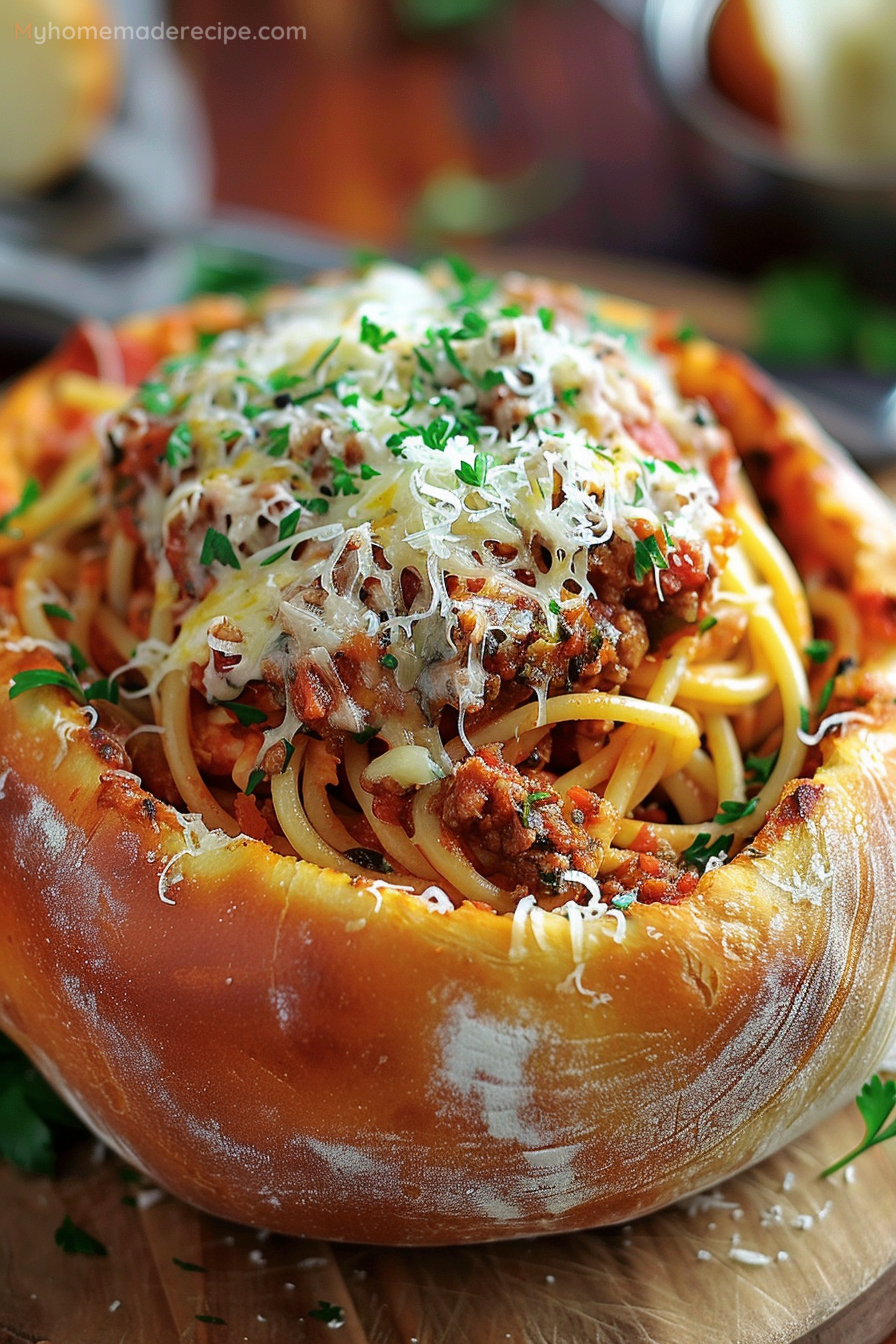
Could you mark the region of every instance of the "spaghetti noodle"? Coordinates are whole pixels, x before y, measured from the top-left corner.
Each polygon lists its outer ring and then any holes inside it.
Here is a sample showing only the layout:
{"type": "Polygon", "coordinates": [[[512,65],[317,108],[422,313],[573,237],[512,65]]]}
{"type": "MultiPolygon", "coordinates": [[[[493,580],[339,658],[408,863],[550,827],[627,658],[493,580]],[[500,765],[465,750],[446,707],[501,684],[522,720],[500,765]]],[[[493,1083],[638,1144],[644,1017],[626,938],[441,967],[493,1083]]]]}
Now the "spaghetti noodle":
{"type": "MultiPolygon", "coordinates": [[[[107,448],[99,486],[88,441],[0,535],[0,554],[14,576],[17,614],[25,633],[49,646],[92,698],[123,697],[117,715],[131,735],[154,723],[164,753],[146,751],[145,782],[228,835],[247,833],[314,863],[354,875],[387,874],[417,892],[431,887],[511,913],[525,897],[546,908],[579,903],[683,898],[707,863],[723,862],[750,838],[806,757],[798,733],[811,711],[803,651],[813,627],[797,572],[735,476],[729,439],[704,407],[680,399],[659,359],[601,330],[571,298],[561,312],[538,306],[538,288],[516,276],[493,288],[442,266],[424,276],[383,264],[362,277],[308,289],[252,325],[170,360],[100,425],[107,448]]],[[[822,590],[812,602],[850,646],[855,625],[822,590]]]]}

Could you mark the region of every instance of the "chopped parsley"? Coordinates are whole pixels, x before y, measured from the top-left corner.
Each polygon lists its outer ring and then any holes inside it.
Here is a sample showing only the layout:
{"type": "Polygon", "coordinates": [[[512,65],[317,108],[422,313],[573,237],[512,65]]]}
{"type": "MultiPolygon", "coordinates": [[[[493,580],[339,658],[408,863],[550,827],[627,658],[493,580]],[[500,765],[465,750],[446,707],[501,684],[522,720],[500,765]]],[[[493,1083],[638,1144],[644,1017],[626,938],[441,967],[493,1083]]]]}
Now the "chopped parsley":
{"type": "Polygon", "coordinates": [[[684,850],[681,857],[685,862],[705,870],[710,860],[721,858],[727,858],[735,837],[731,834],[723,834],[713,841],[710,832],[700,832],[690,846],[684,850]]]}
{"type": "Polygon", "coordinates": [[[460,361],[451,344],[451,334],[447,328],[442,328],[438,332],[446,357],[451,365],[456,369],[465,380],[469,380],[470,376],[468,372],[460,361]]]}
{"type": "Polygon", "coordinates": [[[309,1316],[330,1325],[342,1325],[345,1320],[345,1313],[342,1307],[320,1299],[317,1307],[309,1311],[309,1316]]]}
{"type": "Polygon", "coordinates": [[[575,407],[578,398],[581,393],[582,388],[574,388],[570,387],[563,390],[561,394],[561,401],[567,406],[571,408],[575,407]]]}
{"type": "Polygon", "coordinates": [[[757,798],[744,802],[733,800],[726,800],[720,803],[718,811],[714,819],[716,823],[721,824],[730,823],[752,814],[755,810],[757,803],[757,798]]]}
{"type": "Polygon", "coordinates": [[[486,482],[489,469],[495,460],[490,454],[482,453],[477,453],[472,464],[463,461],[459,469],[455,469],[455,476],[464,484],[476,488],[481,488],[486,482]]]}
{"type": "Polygon", "coordinates": [[[453,333],[453,339],[470,339],[480,337],[487,331],[488,322],[482,315],[471,310],[464,313],[460,329],[453,333]]]}
{"type": "Polygon", "coordinates": [[[230,712],[242,726],[247,727],[259,724],[267,721],[268,717],[267,713],[256,707],[243,704],[236,700],[230,701],[214,699],[213,704],[230,712]]]}
{"type": "Polygon", "coordinates": [[[546,307],[542,306],[537,309],[537,315],[542,326],[545,331],[550,332],[553,328],[555,317],[554,311],[546,307]]]}
{"type": "Polygon", "coordinates": [[[821,1172],[822,1177],[828,1177],[877,1144],[896,1137],[896,1119],[884,1128],[896,1105],[896,1079],[883,1080],[876,1073],[862,1088],[856,1099],[856,1105],[865,1124],[865,1134],[860,1144],[845,1156],[821,1172]]]}
{"type": "Polygon", "coordinates": [[[70,612],[58,605],[50,602],[42,603],[42,609],[46,616],[71,622],[74,618],[70,612]]]}
{"type": "Polygon", "coordinates": [[[285,771],[289,766],[291,760],[295,752],[295,747],[292,742],[285,738],[280,740],[284,748],[285,756],[281,773],[285,771]]]}
{"type": "Polygon", "coordinates": [[[154,415],[163,416],[170,414],[174,408],[174,399],[169,389],[165,383],[157,381],[146,381],[139,388],[139,400],[147,411],[154,415]]]}
{"type": "Polygon", "coordinates": [[[360,745],[364,745],[381,731],[380,727],[372,725],[356,733],[351,734],[354,741],[360,745]]]}
{"type": "Polygon", "coordinates": [[[55,1243],[68,1254],[78,1254],[91,1257],[104,1257],[108,1254],[105,1245],[73,1222],[70,1216],[66,1214],[61,1225],[55,1231],[55,1243]]]}
{"type": "MultiPolygon", "coordinates": [[[[337,336],[330,342],[317,359],[312,367],[308,376],[312,378],[317,375],[325,362],[334,352],[341,342],[341,336],[337,336]]],[[[383,343],[391,338],[396,334],[394,332],[386,334],[383,343]]],[[[363,331],[363,318],[362,320],[362,333],[363,331]]]]}
{"type": "Polygon", "coordinates": [[[699,622],[697,629],[698,629],[698,633],[702,634],[706,633],[718,624],[717,618],[711,615],[708,615],[699,622]]]}
{"type": "Polygon", "coordinates": [[[118,704],[118,684],[104,677],[84,689],[72,671],[44,668],[36,668],[17,673],[13,676],[8,694],[10,701],[23,693],[45,686],[57,686],[67,690],[81,701],[100,699],[118,704]]]}
{"type": "Polygon", "coordinates": [[[524,827],[530,827],[531,810],[534,805],[547,800],[552,796],[550,791],[536,791],[528,794],[522,805],[521,813],[522,823],[524,827]]]}
{"type": "Polygon", "coordinates": [[[34,478],[29,478],[25,484],[18,503],[0,517],[0,535],[9,533],[10,524],[22,515],[36,503],[41,493],[39,483],[34,478]]]}
{"type": "Polygon", "coordinates": [[[207,1314],[196,1314],[194,1319],[202,1323],[217,1325],[226,1325],[227,1323],[225,1319],[215,1315],[207,1314]]]}
{"type": "Polygon", "coordinates": [[[266,777],[265,770],[256,767],[249,775],[244,792],[247,796],[251,796],[266,777]]]}
{"type": "Polygon", "coordinates": [[[490,390],[497,386],[504,384],[506,380],[504,372],[499,369],[489,369],[481,376],[480,385],[484,390],[490,390]]]}
{"type": "Polygon", "coordinates": [[[668,561],[662,551],[655,535],[651,535],[644,540],[638,540],[635,545],[634,556],[634,576],[636,581],[640,582],[652,571],[664,570],[669,568],[668,561]]]}
{"type": "Polygon", "coordinates": [[[777,750],[763,756],[759,756],[749,753],[745,760],[745,767],[748,774],[752,776],[753,780],[763,785],[767,783],[776,766],[779,754],[777,750]]]}
{"type": "Polygon", "coordinates": [[[501,308],[499,311],[501,316],[512,319],[518,318],[523,315],[523,308],[518,304],[512,304],[501,308]]]}
{"type": "Polygon", "coordinates": [[[827,710],[834,690],[835,677],[831,676],[825,683],[821,691],[817,707],[817,712],[820,716],[827,710]]]}
{"type": "MultiPolygon", "coordinates": [[[[283,541],[294,536],[302,515],[302,507],[299,507],[280,518],[278,529],[278,541],[283,541]]],[[[326,505],[328,501],[321,501],[326,505]]]]}
{"type": "Polygon", "coordinates": [[[398,660],[396,656],[390,653],[386,653],[381,656],[379,660],[381,666],[389,670],[395,670],[398,666],[398,660]]]}
{"type": "Polygon", "coordinates": [[[802,732],[808,733],[810,728],[810,716],[808,708],[802,704],[800,707],[800,727],[802,732]]]}
{"type": "MultiPolygon", "coordinates": [[[[347,496],[358,494],[359,492],[356,482],[357,476],[351,472],[346,464],[341,458],[331,457],[330,461],[333,472],[333,481],[332,485],[333,493],[337,495],[341,494],[347,496]]],[[[362,463],[360,467],[360,480],[366,481],[380,475],[380,472],[367,463],[362,463]]]]}
{"type": "Polygon", "coordinates": [[[177,1267],[186,1272],[203,1273],[209,1272],[206,1268],[197,1264],[179,1259],[178,1257],[172,1257],[172,1263],[177,1267]]]}
{"type": "Polygon", "coordinates": [[[421,437],[428,448],[435,451],[443,451],[451,434],[453,426],[450,419],[440,417],[419,431],[421,437]]]}
{"type": "Polygon", "coordinates": [[[221,564],[239,570],[241,565],[229,539],[225,535],[214,528],[209,526],[206,533],[200,557],[200,565],[209,566],[216,561],[221,564]]]}
{"type": "Polygon", "coordinates": [[[814,639],[805,646],[803,651],[806,657],[814,663],[820,665],[827,661],[834,649],[834,645],[832,641],[820,639],[814,639]]]}
{"type": "Polygon", "coordinates": [[[187,424],[181,424],[174,429],[168,439],[164,456],[169,466],[176,469],[185,463],[191,456],[193,444],[191,432],[187,424]]]}
{"type": "Polygon", "coordinates": [[[275,458],[280,458],[286,455],[289,449],[291,429],[289,425],[282,425],[271,428],[268,432],[268,445],[266,450],[268,455],[275,458]]]}
{"type": "Polygon", "coordinates": [[[73,1133],[83,1130],[80,1121],[56,1095],[20,1049],[0,1033],[0,1157],[27,1172],[48,1175],[53,1173],[57,1151],[63,1144],[66,1131],[73,1133]]]}
{"type": "Polygon", "coordinates": [[[385,330],[376,323],[370,320],[366,315],[362,315],[361,322],[360,341],[369,346],[376,352],[380,353],[385,345],[396,337],[397,333],[393,330],[385,330]]]}

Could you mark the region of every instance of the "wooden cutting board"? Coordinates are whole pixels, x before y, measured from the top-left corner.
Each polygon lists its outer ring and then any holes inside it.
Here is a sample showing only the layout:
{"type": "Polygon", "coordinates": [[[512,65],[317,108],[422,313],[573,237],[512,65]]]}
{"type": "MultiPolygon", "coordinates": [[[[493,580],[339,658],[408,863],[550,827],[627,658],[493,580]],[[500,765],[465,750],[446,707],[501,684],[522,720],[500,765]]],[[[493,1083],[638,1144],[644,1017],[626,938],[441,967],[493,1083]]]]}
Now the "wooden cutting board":
{"type": "Polygon", "coordinates": [[[118,1160],[81,1148],[58,1180],[30,1177],[0,1165],[0,1344],[307,1344],[334,1339],[350,1344],[677,1344],[879,1344],[896,1325],[896,1142],[871,1150],[848,1171],[823,1182],[817,1173],[858,1141],[863,1124],[850,1106],[768,1161],[723,1185],[718,1192],[618,1229],[490,1246],[411,1251],[336,1245],[269,1235],[208,1218],[168,1197],[125,1181],[118,1160]],[[65,1254],[53,1240],[65,1214],[108,1247],[104,1259],[65,1254]],[[341,1307],[343,1324],[336,1329],[308,1315],[323,1303],[341,1307]],[[742,1263],[731,1252],[762,1256],[762,1263],[742,1263]]]}

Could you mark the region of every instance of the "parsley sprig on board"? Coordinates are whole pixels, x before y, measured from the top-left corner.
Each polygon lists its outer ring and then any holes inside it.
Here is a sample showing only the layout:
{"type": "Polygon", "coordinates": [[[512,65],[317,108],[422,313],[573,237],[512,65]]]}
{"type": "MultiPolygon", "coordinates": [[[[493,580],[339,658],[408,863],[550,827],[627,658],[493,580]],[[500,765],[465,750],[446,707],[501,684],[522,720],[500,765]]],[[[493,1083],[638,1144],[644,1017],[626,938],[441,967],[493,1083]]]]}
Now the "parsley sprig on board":
{"type": "Polygon", "coordinates": [[[822,1177],[828,1177],[848,1164],[865,1151],[878,1144],[896,1136],[896,1118],[884,1128],[886,1122],[896,1107],[896,1080],[888,1079],[885,1083],[876,1073],[863,1087],[856,1099],[856,1104],[865,1123],[866,1131],[861,1143],[845,1156],[821,1172],[822,1177]]]}
{"type": "Polygon", "coordinates": [[[67,1134],[84,1133],[81,1122],[58,1097],[34,1068],[23,1052],[4,1036],[0,1035],[0,1157],[27,1172],[49,1175],[53,1173],[57,1154],[67,1134]]]}

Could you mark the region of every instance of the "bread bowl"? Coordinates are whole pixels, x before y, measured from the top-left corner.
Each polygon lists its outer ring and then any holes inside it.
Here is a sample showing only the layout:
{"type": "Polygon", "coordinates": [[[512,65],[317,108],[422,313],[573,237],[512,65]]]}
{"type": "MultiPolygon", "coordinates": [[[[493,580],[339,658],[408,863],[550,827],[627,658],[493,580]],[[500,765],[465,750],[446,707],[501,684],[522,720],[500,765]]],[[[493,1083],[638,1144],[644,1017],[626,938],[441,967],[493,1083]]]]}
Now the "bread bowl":
{"type": "Polygon", "coordinates": [[[0,878],[0,1022],[101,1138],[160,1185],[212,1213],[290,1233],[367,1242],[437,1244],[531,1235],[629,1220],[728,1176],[785,1143],[855,1091],[882,1057],[896,1025],[894,600],[896,531],[888,505],[807,419],[741,357],[678,334],[666,314],[511,275],[494,292],[458,264],[423,275],[388,266],[266,299],[261,315],[219,299],[124,323],[115,333],[89,327],[13,389],[0,409],[0,554],[7,584],[0,666],[0,829],[11,855],[0,878]],[[789,547],[792,562],[755,510],[754,490],[789,547]],[[812,591],[815,631],[793,561],[812,591]]]}

